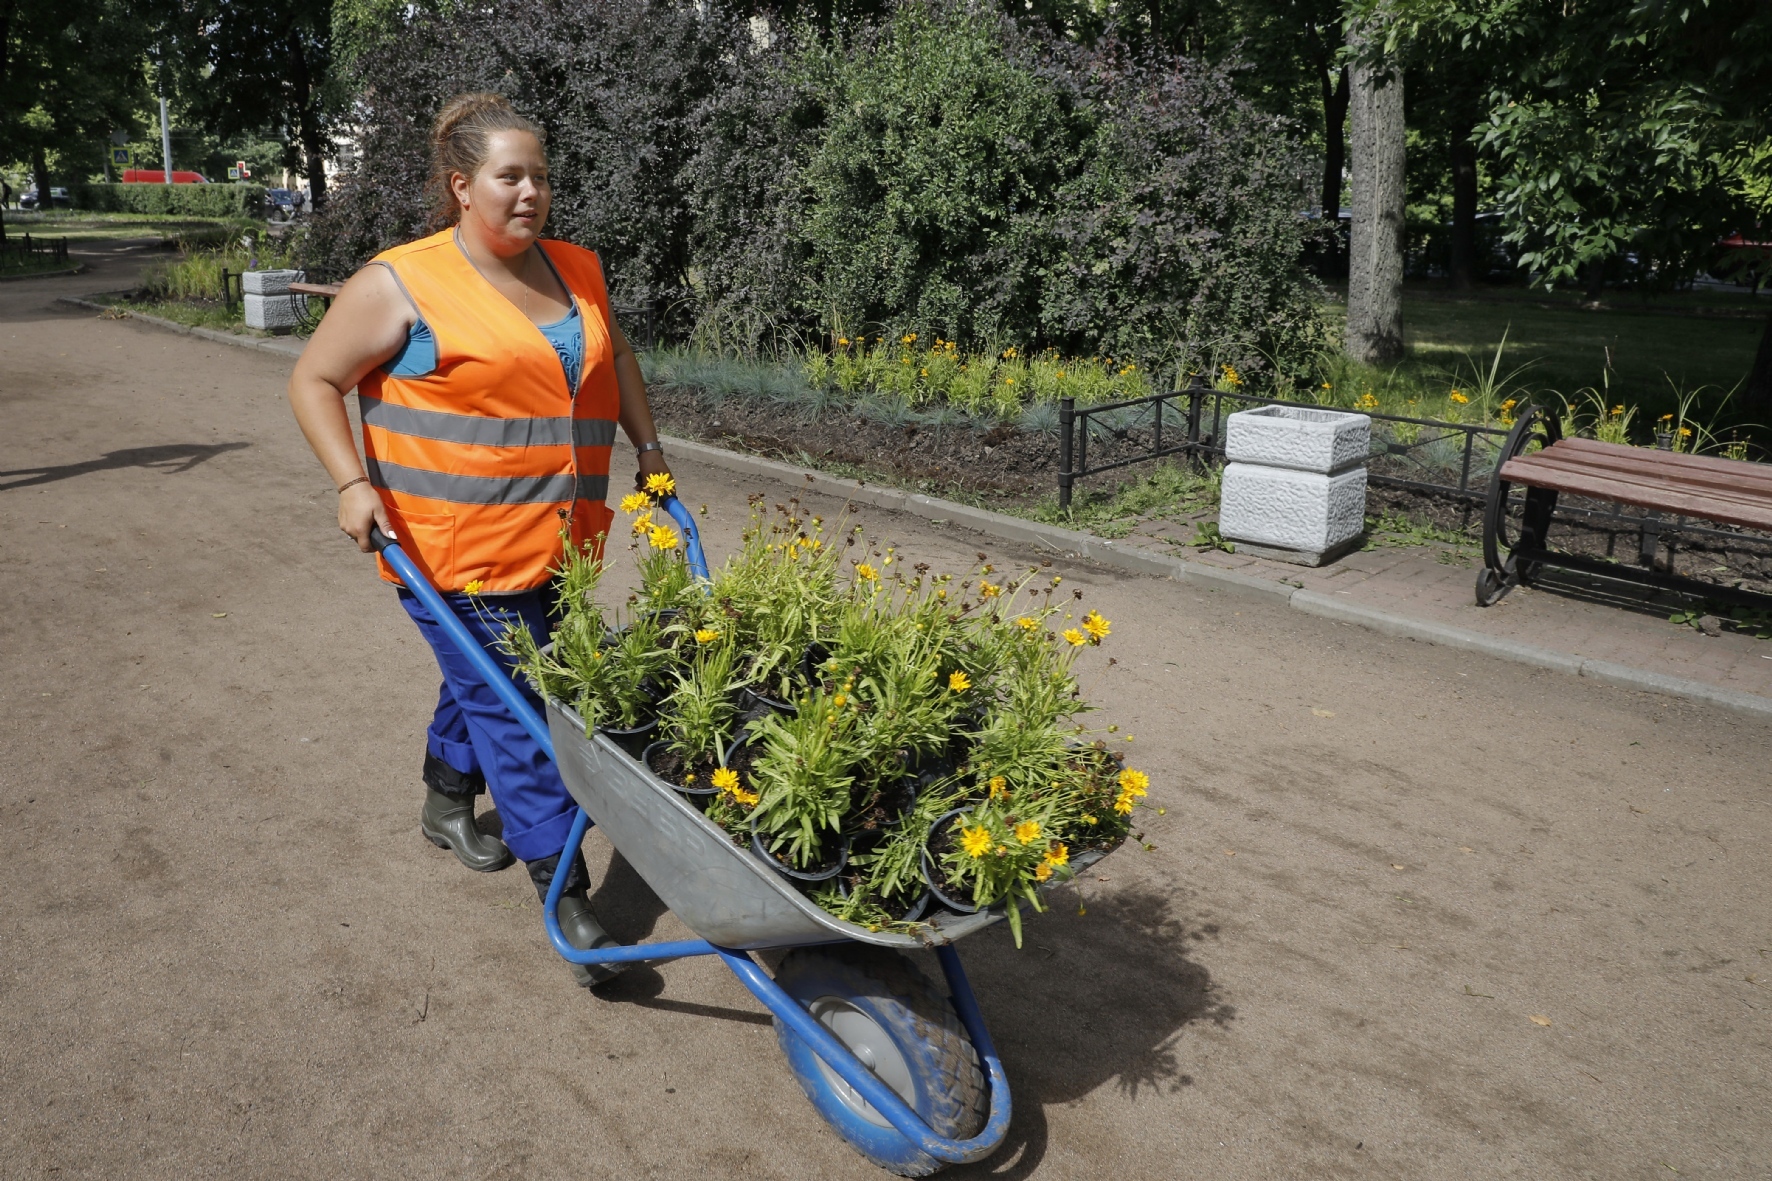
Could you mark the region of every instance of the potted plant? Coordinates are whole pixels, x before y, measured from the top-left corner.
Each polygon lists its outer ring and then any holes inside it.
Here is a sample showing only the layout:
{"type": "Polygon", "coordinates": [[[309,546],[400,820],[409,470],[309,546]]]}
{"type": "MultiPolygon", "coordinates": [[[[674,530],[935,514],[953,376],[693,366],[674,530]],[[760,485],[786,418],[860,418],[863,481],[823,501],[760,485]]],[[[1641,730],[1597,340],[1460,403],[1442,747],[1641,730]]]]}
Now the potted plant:
{"type": "Polygon", "coordinates": [[[763,752],[752,759],[750,787],[761,797],[750,818],[754,847],[777,870],[800,880],[824,880],[841,871],[848,845],[840,833],[853,782],[855,705],[850,701],[839,707],[833,697],[815,690],[800,702],[795,715],[771,714],[752,726],[752,744],[763,752]]]}
{"type": "Polygon", "coordinates": [[[734,648],[728,634],[711,626],[692,631],[693,656],[675,673],[676,685],[659,706],[658,716],[661,739],[647,747],[642,761],[653,773],[705,806],[718,789],[713,781],[714,772],[725,765],[725,755],[736,727],[734,648]]]}

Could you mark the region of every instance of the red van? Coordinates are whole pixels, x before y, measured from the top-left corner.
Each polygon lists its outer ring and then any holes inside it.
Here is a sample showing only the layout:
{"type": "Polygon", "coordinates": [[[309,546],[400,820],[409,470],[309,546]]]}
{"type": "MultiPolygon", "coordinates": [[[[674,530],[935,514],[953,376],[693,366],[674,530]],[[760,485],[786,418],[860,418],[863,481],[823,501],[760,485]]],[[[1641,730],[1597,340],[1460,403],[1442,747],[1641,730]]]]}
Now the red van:
{"type": "MultiPolygon", "coordinates": [[[[122,175],[122,183],[165,183],[165,173],[163,169],[125,169],[122,175]]],[[[181,171],[175,169],[172,174],[174,184],[211,183],[199,173],[192,171],[181,171]]]]}

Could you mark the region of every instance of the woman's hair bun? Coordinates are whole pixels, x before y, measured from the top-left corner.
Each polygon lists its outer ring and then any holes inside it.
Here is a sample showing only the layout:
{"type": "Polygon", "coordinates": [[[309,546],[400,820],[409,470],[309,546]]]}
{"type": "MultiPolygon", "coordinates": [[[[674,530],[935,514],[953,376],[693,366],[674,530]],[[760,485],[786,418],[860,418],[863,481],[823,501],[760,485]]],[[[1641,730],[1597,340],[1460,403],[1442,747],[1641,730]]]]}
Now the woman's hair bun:
{"type": "Polygon", "coordinates": [[[432,164],[430,183],[435,211],[433,222],[441,226],[458,222],[461,210],[450,182],[456,172],[471,179],[484,164],[489,154],[492,135],[502,131],[523,131],[533,135],[545,148],[546,140],[542,130],[518,113],[505,96],[489,92],[473,92],[457,95],[445,104],[434,122],[431,136],[432,164]]]}

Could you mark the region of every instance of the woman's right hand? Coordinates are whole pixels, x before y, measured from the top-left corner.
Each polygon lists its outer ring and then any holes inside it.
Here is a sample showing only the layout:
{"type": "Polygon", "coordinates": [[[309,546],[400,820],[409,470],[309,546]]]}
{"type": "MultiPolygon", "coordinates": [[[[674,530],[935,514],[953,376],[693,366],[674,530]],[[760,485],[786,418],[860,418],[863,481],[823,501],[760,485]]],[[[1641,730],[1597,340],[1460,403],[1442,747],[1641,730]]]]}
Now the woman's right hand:
{"type": "Polygon", "coordinates": [[[378,492],[369,483],[358,483],[346,489],[340,496],[338,519],[340,529],[356,541],[361,551],[367,553],[373,549],[370,539],[371,527],[378,525],[391,540],[397,537],[390,525],[385,506],[378,492]]]}

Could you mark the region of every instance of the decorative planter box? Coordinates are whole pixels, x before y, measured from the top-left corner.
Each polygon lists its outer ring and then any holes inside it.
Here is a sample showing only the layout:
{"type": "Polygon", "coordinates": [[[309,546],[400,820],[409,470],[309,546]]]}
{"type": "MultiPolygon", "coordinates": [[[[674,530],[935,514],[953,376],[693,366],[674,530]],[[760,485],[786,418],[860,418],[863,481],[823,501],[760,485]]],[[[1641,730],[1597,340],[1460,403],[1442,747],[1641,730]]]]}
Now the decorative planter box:
{"type": "Polygon", "coordinates": [[[1369,451],[1371,419],[1363,414],[1283,406],[1267,406],[1229,414],[1226,424],[1225,453],[1228,461],[1331,475],[1365,463],[1369,451]]]}
{"type": "Polygon", "coordinates": [[[1335,475],[1234,462],[1223,470],[1219,528],[1221,535],[1254,553],[1316,567],[1357,547],[1363,534],[1367,470],[1362,466],[1335,475]]]}
{"type": "Polygon", "coordinates": [[[294,269],[247,271],[241,274],[242,292],[247,295],[278,296],[286,295],[290,283],[302,281],[304,272],[294,269]]]}
{"type": "MultiPolygon", "coordinates": [[[[290,331],[298,324],[297,308],[294,301],[300,301],[305,308],[306,296],[292,296],[288,294],[257,294],[248,290],[244,296],[245,320],[247,327],[263,331],[290,331]]],[[[251,278],[253,273],[249,272],[246,277],[251,278]]]]}

